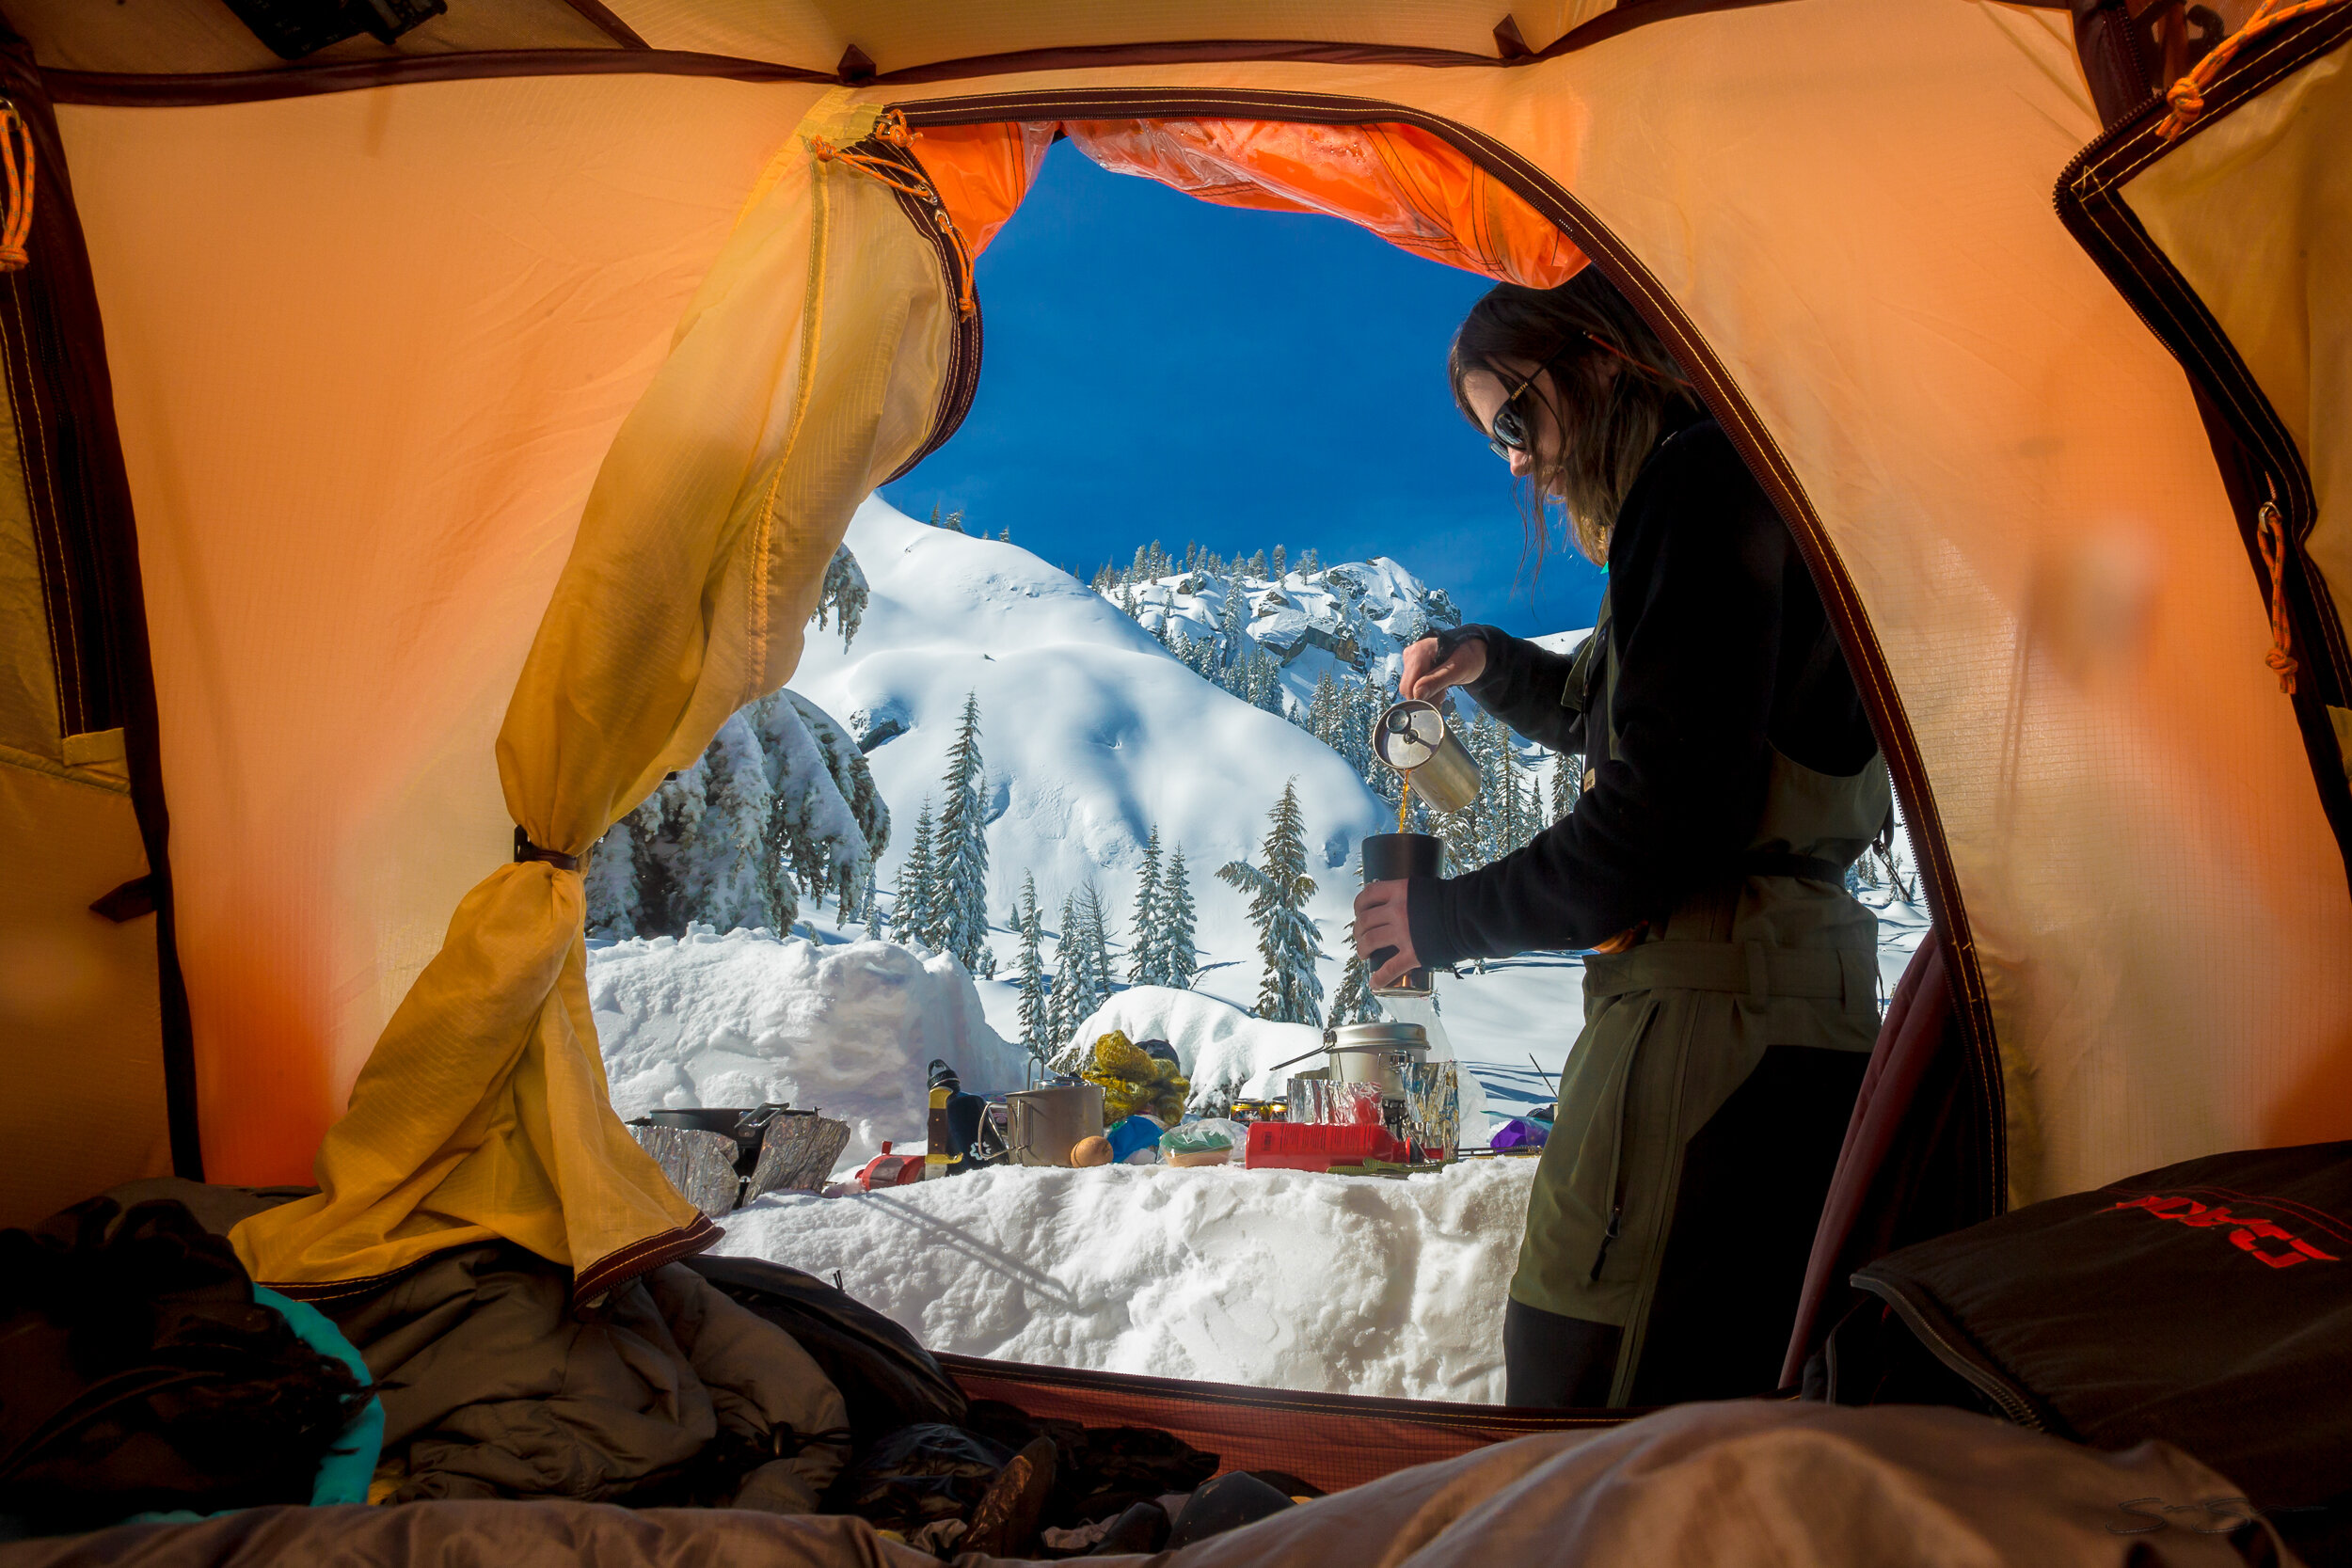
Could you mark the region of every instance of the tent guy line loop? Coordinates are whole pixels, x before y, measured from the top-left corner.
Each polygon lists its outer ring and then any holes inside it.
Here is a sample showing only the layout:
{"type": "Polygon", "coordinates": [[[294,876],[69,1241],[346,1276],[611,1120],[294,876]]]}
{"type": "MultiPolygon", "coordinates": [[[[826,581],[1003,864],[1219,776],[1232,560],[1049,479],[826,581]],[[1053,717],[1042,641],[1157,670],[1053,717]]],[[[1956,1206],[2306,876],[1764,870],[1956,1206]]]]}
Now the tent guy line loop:
{"type": "Polygon", "coordinates": [[[2224,40],[2185,74],[2169,85],[2165,95],[2170,110],[2157,127],[2158,135],[2169,143],[2201,118],[2205,108],[2204,93],[2242,47],[2263,35],[2294,21],[2342,4],[2344,0],[2301,0],[2282,6],[2279,0],[2265,0],[2238,31],[2224,40]]]}
{"type": "Polygon", "coordinates": [[[24,269],[29,261],[27,246],[34,207],[36,159],[31,129],[12,104],[0,100],[0,166],[5,167],[6,196],[5,218],[0,218],[0,273],[24,269]]]}
{"type": "MultiPolygon", "coordinates": [[[[969,317],[976,308],[973,264],[970,249],[941,198],[919,167],[909,168],[882,158],[838,147],[819,135],[806,138],[812,154],[819,164],[836,162],[865,173],[894,189],[927,202],[955,258],[959,288],[958,306],[960,315],[969,317]],[[913,174],[913,183],[898,176],[913,174]]],[[[904,151],[912,159],[913,138],[901,109],[886,110],[876,122],[873,139],[904,151]]]]}
{"type": "Polygon", "coordinates": [[[2262,503],[2257,512],[2257,540],[2268,575],[2270,590],[2269,615],[2273,642],[2265,661],[2278,674],[2280,692],[2292,695],[2296,689],[2297,660],[2292,656],[2292,626],[2285,594],[2284,572],[2288,548],[2274,486],[2272,496],[2262,503]]]}

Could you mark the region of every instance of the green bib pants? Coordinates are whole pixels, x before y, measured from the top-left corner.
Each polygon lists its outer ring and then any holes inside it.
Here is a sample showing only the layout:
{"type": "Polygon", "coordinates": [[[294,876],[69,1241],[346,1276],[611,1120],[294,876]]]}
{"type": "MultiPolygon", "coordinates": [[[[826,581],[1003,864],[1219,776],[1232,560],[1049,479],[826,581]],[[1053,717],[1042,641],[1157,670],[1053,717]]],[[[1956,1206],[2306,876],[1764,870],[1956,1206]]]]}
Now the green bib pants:
{"type": "MultiPolygon", "coordinates": [[[[1540,1160],[1511,1296],[1538,1311],[1620,1329],[1610,1404],[1765,1392],[1793,1316],[1808,1241],[1879,1022],[1875,917],[1843,889],[1843,875],[1888,819],[1892,795],[1883,757],[1848,778],[1819,773],[1773,752],[1766,801],[1747,854],[1730,875],[1692,894],[1623,953],[1592,955],[1585,963],[1584,1022],[1561,1079],[1554,1129],[1540,1160]],[[1762,1367],[1755,1386],[1708,1387],[1703,1365],[1736,1379],[1762,1367]]],[[[1578,659],[1589,721],[1615,683],[1606,595],[1597,626],[1578,659]]]]}

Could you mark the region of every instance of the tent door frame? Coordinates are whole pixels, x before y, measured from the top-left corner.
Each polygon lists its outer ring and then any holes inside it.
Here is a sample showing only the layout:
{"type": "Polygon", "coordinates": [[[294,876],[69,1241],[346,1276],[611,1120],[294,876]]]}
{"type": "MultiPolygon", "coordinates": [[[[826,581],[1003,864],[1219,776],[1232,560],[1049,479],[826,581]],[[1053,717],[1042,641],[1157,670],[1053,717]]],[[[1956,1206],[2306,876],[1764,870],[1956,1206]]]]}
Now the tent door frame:
{"type": "MultiPolygon", "coordinates": [[[[1989,997],[1931,784],[1900,695],[1858,594],[1796,474],[1744,393],[1684,310],[1636,255],[1564,185],[1504,143],[1450,119],[1390,102],[1324,94],[1221,91],[1212,96],[1183,89],[1104,88],[943,98],[891,104],[912,129],[1003,121],[1066,119],[1250,119],[1309,124],[1404,123],[1433,133],[1554,222],[1625,296],[1696,379],[1699,393],[1772,502],[1795,539],[1840,641],[1901,800],[1933,919],[1944,928],[1960,1026],[1966,1043],[1965,1075],[1985,1132],[1983,1213],[2006,1212],[2008,1188],[2005,1093],[1989,997]]],[[[908,467],[945,442],[954,427],[935,429],[908,467]]],[[[977,387],[977,331],[971,381],[977,387]]]]}

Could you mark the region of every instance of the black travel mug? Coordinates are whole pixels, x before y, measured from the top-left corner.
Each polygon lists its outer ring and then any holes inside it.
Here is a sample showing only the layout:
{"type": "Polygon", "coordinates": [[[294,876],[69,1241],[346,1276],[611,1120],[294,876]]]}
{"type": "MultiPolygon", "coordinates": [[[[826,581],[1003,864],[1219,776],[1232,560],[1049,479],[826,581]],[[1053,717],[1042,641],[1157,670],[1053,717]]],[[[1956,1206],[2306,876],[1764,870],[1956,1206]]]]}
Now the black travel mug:
{"type": "MultiPolygon", "coordinates": [[[[1366,883],[1416,877],[1435,877],[1441,874],[1442,842],[1435,834],[1403,832],[1368,835],[1361,841],[1362,879],[1366,883]]],[[[1407,971],[1389,986],[1375,988],[1375,995],[1426,996],[1433,990],[1430,971],[1425,967],[1407,971]]],[[[1375,973],[1397,952],[1393,946],[1375,950],[1366,958],[1369,972],[1375,973]]]]}

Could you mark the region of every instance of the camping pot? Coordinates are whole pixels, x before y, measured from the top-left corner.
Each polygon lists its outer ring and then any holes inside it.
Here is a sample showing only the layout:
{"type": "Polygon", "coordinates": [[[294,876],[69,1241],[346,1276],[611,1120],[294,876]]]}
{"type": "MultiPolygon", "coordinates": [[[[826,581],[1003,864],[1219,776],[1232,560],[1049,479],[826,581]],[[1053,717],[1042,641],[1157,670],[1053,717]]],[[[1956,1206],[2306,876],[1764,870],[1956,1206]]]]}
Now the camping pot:
{"type": "Polygon", "coordinates": [[[1410,786],[1437,812],[1451,813],[1468,807],[1477,797],[1481,782],[1477,765],[1449,727],[1442,710],[1431,703],[1409,699],[1391,705],[1375,723],[1372,739],[1375,752],[1383,763],[1406,777],[1410,786]]]}
{"type": "Polygon", "coordinates": [[[1008,1093],[1005,1098],[1009,1116],[1009,1143],[1013,1164],[1031,1166],[1070,1166],[1072,1148],[1082,1139],[1104,1133],[1103,1088],[1090,1083],[1027,1089],[1008,1093]]]}
{"type": "Polygon", "coordinates": [[[1341,1082],[1379,1084],[1385,1099],[1403,1101],[1406,1091],[1402,1068],[1423,1061],[1430,1047],[1426,1032],[1420,1024],[1383,1022],[1344,1025],[1334,1031],[1327,1046],[1331,1061],[1331,1078],[1341,1082]]]}
{"type": "MultiPolygon", "coordinates": [[[[1416,877],[1435,877],[1441,874],[1442,844],[1435,835],[1417,833],[1368,834],[1361,842],[1362,880],[1366,883],[1416,877]]],[[[1388,986],[1376,988],[1374,994],[1385,996],[1424,996],[1432,991],[1432,975],[1426,966],[1406,972],[1388,986]]],[[[1366,956],[1367,973],[1375,973],[1395,953],[1394,947],[1383,947],[1366,956]]]]}

